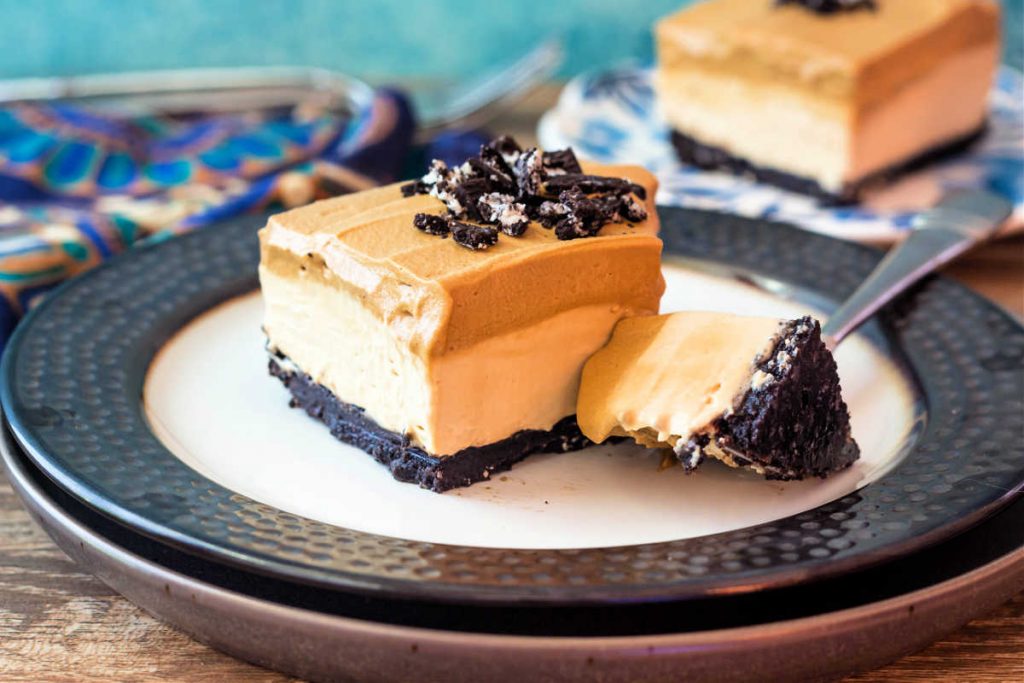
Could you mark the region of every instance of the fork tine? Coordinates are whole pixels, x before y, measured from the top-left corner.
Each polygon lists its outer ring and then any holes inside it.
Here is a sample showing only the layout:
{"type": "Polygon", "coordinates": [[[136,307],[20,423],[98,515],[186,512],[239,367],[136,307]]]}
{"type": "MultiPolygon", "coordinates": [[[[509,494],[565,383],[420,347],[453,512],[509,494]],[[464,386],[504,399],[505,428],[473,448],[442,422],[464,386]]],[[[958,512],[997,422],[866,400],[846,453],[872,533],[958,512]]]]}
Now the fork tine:
{"type": "Polygon", "coordinates": [[[449,96],[452,109],[478,107],[480,103],[489,101],[496,93],[517,91],[525,86],[533,83],[536,78],[546,76],[560,64],[562,57],[561,46],[556,40],[542,44],[506,67],[465,84],[449,96]]]}
{"type": "Polygon", "coordinates": [[[424,106],[419,135],[429,135],[454,124],[472,118],[478,118],[488,109],[501,102],[516,98],[553,73],[564,59],[561,40],[553,38],[542,43],[511,63],[442,92],[430,93],[430,99],[443,103],[432,112],[430,106],[424,106]]]}

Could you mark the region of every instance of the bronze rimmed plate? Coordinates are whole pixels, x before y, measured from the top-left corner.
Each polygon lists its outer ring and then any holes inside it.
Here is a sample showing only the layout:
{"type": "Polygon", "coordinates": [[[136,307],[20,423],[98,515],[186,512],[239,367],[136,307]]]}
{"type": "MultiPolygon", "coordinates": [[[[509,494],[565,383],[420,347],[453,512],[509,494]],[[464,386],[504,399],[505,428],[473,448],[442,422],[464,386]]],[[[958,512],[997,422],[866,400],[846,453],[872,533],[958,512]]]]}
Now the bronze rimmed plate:
{"type": "MultiPolygon", "coordinates": [[[[236,221],[127,255],[69,284],[33,312],[19,328],[3,361],[2,396],[14,434],[38,467],[77,498],[130,527],[194,553],[290,580],[379,596],[472,603],[531,602],[550,605],[679,599],[783,586],[863,568],[955,534],[992,513],[1018,494],[1024,481],[1024,410],[1024,329],[996,307],[948,280],[933,279],[882,315],[882,332],[916,379],[926,413],[900,464],[867,486],[817,508],[765,524],[694,538],[607,548],[525,550],[447,545],[368,533],[310,520],[256,501],[215,483],[177,459],[151,431],[140,402],[145,373],[154,355],[177,330],[213,305],[255,288],[257,218],[236,221]]],[[[689,211],[661,209],[666,253],[705,263],[719,263],[837,302],[875,265],[876,252],[781,225],[689,211]]]]}

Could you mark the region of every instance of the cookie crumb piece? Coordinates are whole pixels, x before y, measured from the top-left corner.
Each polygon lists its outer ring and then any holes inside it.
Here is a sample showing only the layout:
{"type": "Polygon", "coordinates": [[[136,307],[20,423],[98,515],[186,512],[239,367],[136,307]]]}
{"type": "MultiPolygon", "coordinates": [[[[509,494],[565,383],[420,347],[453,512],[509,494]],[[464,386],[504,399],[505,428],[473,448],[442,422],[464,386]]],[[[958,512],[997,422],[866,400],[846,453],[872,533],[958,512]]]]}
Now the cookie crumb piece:
{"type": "Polygon", "coordinates": [[[450,222],[450,227],[454,241],[460,245],[472,250],[485,250],[496,244],[498,240],[498,230],[490,226],[481,226],[454,220],[450,222]]]}
{"type": "Polygon", "coordinates": [[[419,213],[414,216],[413,224],[418,229],[428,234],[439,236],[447,236],[451,230],[447,219],[443,216],[423,213],[419,213]]]}

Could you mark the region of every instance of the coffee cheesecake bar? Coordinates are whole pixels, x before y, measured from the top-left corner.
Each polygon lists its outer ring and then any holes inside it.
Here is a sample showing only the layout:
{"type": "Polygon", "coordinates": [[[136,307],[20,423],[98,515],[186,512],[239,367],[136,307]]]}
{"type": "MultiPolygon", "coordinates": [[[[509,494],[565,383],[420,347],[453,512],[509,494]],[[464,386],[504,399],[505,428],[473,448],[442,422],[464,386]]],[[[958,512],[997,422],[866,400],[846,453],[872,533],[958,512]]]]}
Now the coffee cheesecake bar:
{"type": "Polygon", "coordinates": [[[484,480],[532,453],[575,450],[590,444],[577,427],[575,411],[581,370],[586,359],[606,343],[616,322],[624,318],[657,314],[663,289],[653,175],[638,167],[581,165],[569,149],[558,152],[522,149],[509,138],[497,139],[458,167],[435,161],[422,179],[326,200],[274,216],[260,232],[261,257],[259,273],[265,308],[264,324],[271,372],[288,386],[294,404],[325,423],[335,437],[361,448],[390,469],[394,477],[438,492],[484,480]]]}
{"type": "Polygon", "coordinates": [[[578,423],[584,435],[597,443],[611,437],[629,437],[650,448],[670,449],[685,471],[693,471],[709,456],[733,467],[747,467],[771,479],[787,480],[826,476],[850,466],[860,454],[851,434],[848,410],[842,398],[836,364],[822,340],[819,323],[808,317],[790,321],[707,312],[687,312],[628,319],[619,322],[608,345],[591,357],[584,367],[577,408],[578,423]]]}
{"type": "Polygon", "coordinates": [[[930,160],[964,148],[982,134],[986,123],[987,101],[999,55],[999,6],[991,0],[708,0],[661,20],[656,27],[657,64],[654,85],[681,161],[698,167],[728,171],[834,202],[856,202],[865,188],[930,160]]]}

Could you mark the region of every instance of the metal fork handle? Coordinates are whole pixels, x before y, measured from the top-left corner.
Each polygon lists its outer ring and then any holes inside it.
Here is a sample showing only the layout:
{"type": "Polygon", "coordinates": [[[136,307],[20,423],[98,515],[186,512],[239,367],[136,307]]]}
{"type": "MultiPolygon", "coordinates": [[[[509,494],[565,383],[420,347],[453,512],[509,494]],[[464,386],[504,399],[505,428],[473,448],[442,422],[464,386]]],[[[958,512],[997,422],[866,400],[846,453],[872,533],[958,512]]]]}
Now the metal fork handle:
{"type": "Polygon", "coordinates": [[[425,141],[445,129],[455,126],[474,127],[487,122],[494,111],[519,99],[540,83],[551,77],[564,60],[564,52],[561,40],[557,38],[549,38],[512,62],[499,67],[465,83],[449,88],[443,88],[425,93],[411,93],[420,119],[417,134],[417,141],[425,141]]]}
{"type": "Polygon", "coordinates": [[[868,277],[833,314],[823,328],[822,333],[829,348],[833,348],[887,303],[925,276],[953,260],[972,247],[995,234],[1012,212],[1013,206],[1003,198],[983,190],[950,192],[933,208],[919,216],[914,229],[901,244],[891,250],[868,277]]]}

